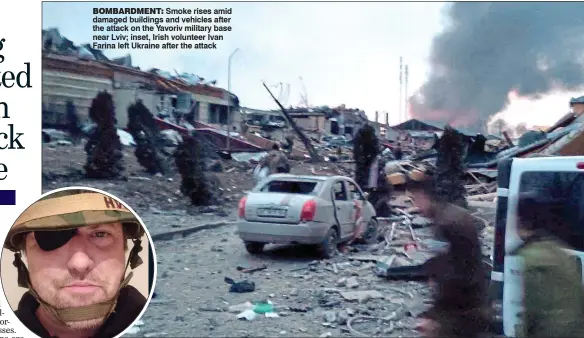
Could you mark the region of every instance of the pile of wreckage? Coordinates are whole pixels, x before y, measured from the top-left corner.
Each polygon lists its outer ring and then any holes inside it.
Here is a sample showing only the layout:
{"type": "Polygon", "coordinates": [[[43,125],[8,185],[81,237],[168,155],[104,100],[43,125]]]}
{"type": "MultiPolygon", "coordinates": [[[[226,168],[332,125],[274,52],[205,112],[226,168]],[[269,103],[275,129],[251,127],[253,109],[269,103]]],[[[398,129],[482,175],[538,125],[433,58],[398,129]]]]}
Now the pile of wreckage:
{"type": "MultiPolygon", "coordinates": [[[[485,264],[489,264],[489,254],[492,244],[492,225],[494,221],[497,193],[497,164],[499,160],[516,157],[559,156],[571,156],[584,155],[584,114],[570,113],[553,126],[544,131],[528,132],[521,136],[516,145],[507,140],[499,143],[494,150],[488,148],[486,138],[481,135],[469,139],[462,137],[466,141],[464,146],[462,178],[464,182],[466,205],[478,222],[483,224],[483,250],[485,258],[485,264]]],[[[391,210],[389,217],[380,217],[386,228],[380,232],[382,242],[365,250],[386,254],[383,259],[375,254],[376,270],[378,275],[393,278],[415,279],[423,275],[422,263],[432,251],[442,244],[431,241],[431,234],[419,235],[431,226],[431,220],[419,215],[418,210],[410,199],[402,191],[408,172],[435,173],[438,169],[436,163],[438,159],[441,139],[436,139],[435,144],[421,152],[407,156],[401,160],[387,161],[385,171],[387,179],[394,189],[388,202],[391,210]],[[417,259],[413,256],[425,256],[417,259]],[[419,239],[427,236],[425,240],[419,239]]]]}
{"type": "MultiPolygon", "coordinates": [[[[554,125],[546,130],[536,131],[528,131],[521,136],[515,144],[507,137],[503,140],[489,140],[481,134],[471,137],[464,137],[465,142],[464,159],[464,170],[465,186],[469,203],[478,206],[488,206],[484,202],[494,202],[496,198],[497,180],[497,165],[500,160],[517,157],[566,156],[584,155],[584,114],[574,112],[564,116],[554,125]]],[[[400,185],[399,181],[392,181],[392,173],[405,173],[415,169],[425,172],[436,170],[436,162],[440,140],[437,136],[432,146],[426,145],[420,152],[410,151],[409,156],[404,156],[403,160],[386,162],[385,172],[392,185],[400,185]]],[[[573,103],[580,99],[573,99],[573,103]]]]}
{"type": "MultiPolygon", "coordinates": [[[[439,252],[444,251],[446,243],[436,240],[431,227],[433,221],[420,215],[412,200],[404,194],[399,193],[399,186],[403,184],[406,173],[419,172],[435,172],[439,170],[440,144],[429,145],[430,150],[404,159],[387,162],[385,169],[387,179],[395,188],[389,202],[391,213],[389,217],[379,217],[380,227],[378,244],[354,244],[346,248],[350,251],[329,260],[311,262],[303,271],[310,272],[328,271],[338,278],[333,287],[329,287],[317,293],[319,306],[328,309],[323,313],[324,327],[340,327],[341,331],[356,336],[386,336],[398,330],[411,329],[415,326],[414,318],[420,316],[431,304],[431,296],[423,283],[427,279],[426,264],[439,252]],[[386,311],[353,311],[354,307],[376,309],[377,300],[390,300],[391,308],[389,317],[386,311]],[[391,280],[393,283],[378,283],[383,280],[391,280]]],[[[584,146],[578,145],[584,141],[584,115],[571,114],[546,131],[524,134],[516,145],[506,140],[491,144],[492,149],[486,144],[489,140],[478,135],[463,146],[464,150],[462,168],[463,183],[469,208],[474,218],[483,225],[481,235],[483,262],[487,271],[491,270],[490,254],[493,246],[493,226],[495,211],[497,164],[499,160],[512,157],[583,155],[584,146]]],[[[299,273],[299,277],[309,277],[299,273]]]]}
{"type": "MultiPolygon", "coordinates": [[[[290,278],[307,279],[318,277],[321,287],[310,291],[316,300],[314,304],[322,310],[322,327],[336,329],[353,336],[370,337],[395,335],[400,331],[402,337],[415,335],[416,318],[422,315],[432,305],[432,295],[426,284],[427,278],[426,263],[445,249],[445,243],[435,240],[430,221],[416,214],[411,202],[402,196],[392,202],[395,211],[402,214],[383,219],[378,244],[354,244],[348,247],[349,251],[327,260],[319,260],[291,270],[290,278]]],[[[493,236],[486,236],[483,241],[484,265],[490,270],[489,256],[491,245],[488,240],[493,236]]],[[[291,305],[286,312],[307,312],[312,310],[305,306],[291,305]]],[[[299,292],[295,290],[288,293],[295,298],[299,292]]],[[[331,337],[331,333],[321,335],[321,337],[331,337]]],[[[234,308],[233,313],[243,310],[234,308]]],[[[244,314],[240,313],[238,318],[242,318],[244,314]]]]}

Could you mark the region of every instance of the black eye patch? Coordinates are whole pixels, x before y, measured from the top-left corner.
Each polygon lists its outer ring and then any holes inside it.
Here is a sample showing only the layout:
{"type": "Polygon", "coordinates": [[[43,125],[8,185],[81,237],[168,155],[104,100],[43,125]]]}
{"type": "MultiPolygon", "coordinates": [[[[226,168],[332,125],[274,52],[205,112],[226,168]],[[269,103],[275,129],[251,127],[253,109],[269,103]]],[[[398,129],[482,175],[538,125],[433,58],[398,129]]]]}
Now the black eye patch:
{"type": "Polygon", "coordinates": [[[50,231],[34,231],[35,239],[40,248],[44,251],[52,251],[57,249],[63,246],[77,233],[77,229],[70,229],[72,230],[50,231]]]}

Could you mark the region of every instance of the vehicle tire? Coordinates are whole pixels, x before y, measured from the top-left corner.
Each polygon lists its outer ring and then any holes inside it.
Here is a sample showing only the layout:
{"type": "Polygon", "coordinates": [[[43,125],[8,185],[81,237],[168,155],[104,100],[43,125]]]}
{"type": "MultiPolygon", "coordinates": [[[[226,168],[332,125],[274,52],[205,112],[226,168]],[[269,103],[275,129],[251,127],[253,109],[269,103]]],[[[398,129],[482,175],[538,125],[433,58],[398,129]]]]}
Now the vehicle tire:
{"type": "Polygon", "coordinates": [[[327,233],[324,240],[319,246],[319,251],[322,258],[329,259],[335,256],[337,252],[337,245],[339,240],[339,236],[337,231],[335,228],[331,228],[327,233]]]}
{"type": "Polygon", "coordinates": [[[262,253],[265,245],[265,243],[255,242],[245,242],[245,246],[248,253],[253,254],[258,254],[262,253]]]}
{"type": "Polygon", "coordinates": [[[371,219],[367,225],[362,237],[361,242],[367,244],[374,244],[378,242],[378,237],[379,229],[378,222],[376,219],[372,218],[371,219]]]}

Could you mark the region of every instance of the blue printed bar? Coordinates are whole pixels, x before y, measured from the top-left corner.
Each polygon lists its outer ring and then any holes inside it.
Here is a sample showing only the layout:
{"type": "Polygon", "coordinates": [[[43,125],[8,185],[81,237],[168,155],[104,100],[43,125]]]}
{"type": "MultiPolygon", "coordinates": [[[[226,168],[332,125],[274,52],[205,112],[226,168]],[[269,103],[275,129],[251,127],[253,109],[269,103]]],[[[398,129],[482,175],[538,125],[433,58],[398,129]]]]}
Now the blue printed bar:
{"type": "Polygon", "coordinates": [[[0,205],[16,205],[16,191],[14,190],[0,190],[0,205]]]}

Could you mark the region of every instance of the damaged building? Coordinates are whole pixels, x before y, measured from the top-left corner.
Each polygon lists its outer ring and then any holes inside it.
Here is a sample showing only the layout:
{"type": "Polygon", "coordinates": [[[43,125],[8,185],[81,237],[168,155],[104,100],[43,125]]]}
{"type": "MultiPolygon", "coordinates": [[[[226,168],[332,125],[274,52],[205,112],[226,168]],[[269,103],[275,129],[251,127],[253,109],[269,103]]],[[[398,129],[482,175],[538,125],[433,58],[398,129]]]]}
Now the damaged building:
{"type": "Polygon", "coordinates": [[[398,141],[399,137],[399,131],[393,127],[389,126],[389,113],[385,112],[385,123],[378,122],[380,117],[378,111],[375,112],[375,117],[374,121],[369,122],[374,128],[379,139],[386,141],[394,142],[398,141]]]}
{"type": "Polygon", "coordinates": [[[99,51],[93,50],[86,45],[76,46],[69,40],[60,36],[56,29],[43,31],[43,121],[45,127],[60,127],[67,123],[66,110],[67,105],[74,105],[81,122],[88,122],[88,111],[92,99],[101,91],[105,90],[113,94],[116,111],[117,127],[124,128],[127,124],[127,108],[139,98],[150,111],[162,116],[182,116],[218,129],[226,129],[229,120],[237,131],[241,120],[238,97],[223,89],[213,86],[214,82],[208,82],[198,76],[184,73],[173,76],[167,72],[156,69],[145,71],[131,65],[131,56],[109,60],[99,51]],[[227,117],[231,110],[231,120],[227,117]]]}
{"type": "MultiPolygon", "coordinates": [[[[313,137],[318,138],[328,135],[346,136],[350,140],[360,128],[369,121],[364,111],[357,109],[349,109],[342,105],[335,108],[331,108],[327,106],[304,108],[306,107],[292,107],[287,109],[289,116],[293,119],[297,126],[308,133],[313,137]]],[[[242,108],[242,114],[248,126],[254,129],[261,128],[265,130],[275,130],[279,128],[287,128],[288,124],[282,114],[279,110],[261,110],[249,108],[242,108]]]]}

